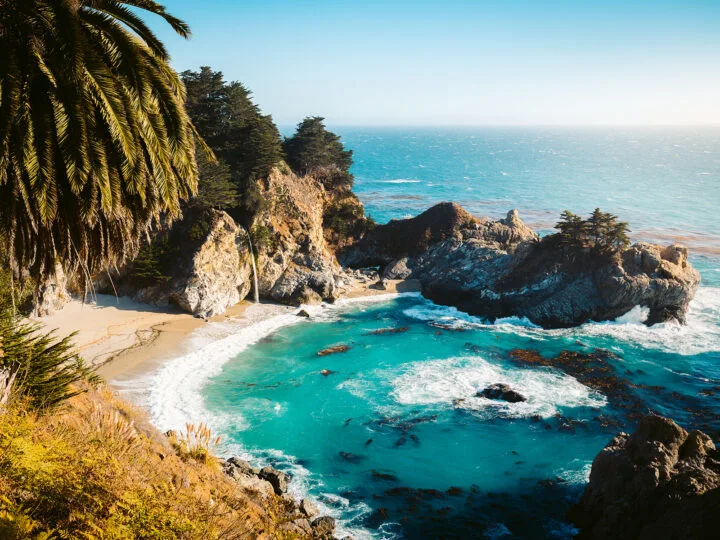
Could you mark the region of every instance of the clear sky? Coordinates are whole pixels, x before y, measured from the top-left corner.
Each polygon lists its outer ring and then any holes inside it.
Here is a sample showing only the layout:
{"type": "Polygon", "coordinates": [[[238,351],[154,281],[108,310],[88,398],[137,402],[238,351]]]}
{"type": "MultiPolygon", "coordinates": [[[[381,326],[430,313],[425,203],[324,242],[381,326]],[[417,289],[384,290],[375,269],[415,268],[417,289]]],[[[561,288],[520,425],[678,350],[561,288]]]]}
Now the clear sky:
{"type": "Polygon", "coordinates": [[[186,43],[157,21],[150,21],[171,50],[175,69],[182,70],[208,65],[224,72],[228,80],[240,80],[253,91],[260,107],[280,124],[294,124],[307,115],[324,115],[330,124],[410,125],[555,124],[720,124],[720,0],[655,1],[577,0],[572,1],[472,0],[165,0],[168,10],[190,23],[194,36],[186,43]]]}

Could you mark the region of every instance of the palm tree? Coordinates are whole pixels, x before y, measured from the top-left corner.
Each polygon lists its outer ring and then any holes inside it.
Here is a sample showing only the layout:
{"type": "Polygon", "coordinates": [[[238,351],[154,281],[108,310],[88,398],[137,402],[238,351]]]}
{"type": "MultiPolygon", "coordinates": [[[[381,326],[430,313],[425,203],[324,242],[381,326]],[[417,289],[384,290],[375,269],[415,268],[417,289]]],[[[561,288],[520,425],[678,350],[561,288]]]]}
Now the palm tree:
{"type": "Polygon", "coordinates": [[[35,276],[51,275],[58,261],[85,276],[136,254],[141,237],[162,219],[179,217],[181,201],[192,195],[197,188],[196,143],[203,145],[185,111],[185,89],[177,73],[170,66],[167,50],[138,14],[146,12],[161,16],[180,36],[189,37],[189,27],[152,0],[0,0],[0,225],[0,230],[13,267],[35,276]]]}

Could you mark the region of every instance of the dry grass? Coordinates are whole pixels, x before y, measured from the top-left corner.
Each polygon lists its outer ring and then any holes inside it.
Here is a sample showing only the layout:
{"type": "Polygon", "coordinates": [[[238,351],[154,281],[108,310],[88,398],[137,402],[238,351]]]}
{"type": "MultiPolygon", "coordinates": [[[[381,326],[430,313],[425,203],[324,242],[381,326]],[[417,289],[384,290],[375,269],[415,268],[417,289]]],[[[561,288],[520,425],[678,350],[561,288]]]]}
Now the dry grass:
{"type": "Polygon", "coordinates": [[[217,447],[221,440],[220,436],[213,438],[212,431],[204,422],[197,425],[190,423],[186,423],[186,431],[179,436],[175,433],[169,434],[169,441],[180,457],[184,459],[192,459],[208,465],[217,461],[213,456],[213,452],[217,447]]]}
{"type": "Polygon", "coordinates": [[[278,499],[261,500],[243,491],[220,471],[211,452],[215,440],[206,425],[190,426],[177,443],[181,451],[176,451],[164,436],[151,427],[141,411],[121,400],[105,387],[72,398],[64,409],[51,416],[38,416],[20,404],[0,415],[0,539],[53,538],[278,538],[277,527],[282,520],[282,506],[278,499]]]}

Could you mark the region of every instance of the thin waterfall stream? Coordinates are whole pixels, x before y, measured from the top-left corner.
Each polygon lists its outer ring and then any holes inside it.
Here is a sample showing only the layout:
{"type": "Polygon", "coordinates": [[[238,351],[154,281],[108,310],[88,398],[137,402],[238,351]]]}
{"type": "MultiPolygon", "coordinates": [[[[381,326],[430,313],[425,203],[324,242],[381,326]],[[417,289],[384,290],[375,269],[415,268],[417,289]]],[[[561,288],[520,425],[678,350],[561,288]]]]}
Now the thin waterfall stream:
{"type": "Polygon", "coordinates": [[[252,243],[249,231],[248,232],[248,243],[250,251],[252,267],[253,271],[254,297],[254,302],[259,304],[259,292],[257,272],[256,264],[254,256],[254,252],[252,243]]]}

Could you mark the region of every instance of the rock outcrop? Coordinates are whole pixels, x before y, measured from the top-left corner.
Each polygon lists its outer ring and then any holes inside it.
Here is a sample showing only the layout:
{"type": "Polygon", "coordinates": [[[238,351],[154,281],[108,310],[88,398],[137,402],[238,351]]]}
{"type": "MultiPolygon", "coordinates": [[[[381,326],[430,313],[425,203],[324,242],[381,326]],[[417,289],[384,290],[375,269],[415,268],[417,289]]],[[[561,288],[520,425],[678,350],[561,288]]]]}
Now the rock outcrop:
{"type": "Polygon", "coordinates": [[[355,267],[380,265],[384,278],[413,278],[421,280],[424,295],[440,304],[453,305],[466,312],[492,319],[510,316],[525,317],[537,324],[549,328],[574,326],[590,321],[613,320],[638,305],[649,308],[648,324],[675,319],[682,321],[700,280],[699,273],[689,265],[687,248],[675,245],[666,247],[643,243],[638,243],[613,256],[599,256],[588,250],[569,256],[558,247],[552,236],[542,239],[520,219],[516,211],[510,211],[504,220],[476,219],[455,204],[441,203],[413,219],[394,221],[378,227],[359,242],[340,252],[340,262],[355,267]]]}
{"type": "Polygon", "coordinates": [[[648,416],[643,419],[635,432],[631,435],[620,433],[598,454],[593,463],[589,483],[578,505],[570,510],[570,517],[581,529],[581,538],[716,538],[720,525],[720,453],[707,435],[698,431],[688,432],[670,420],[659,416],[648,416]]]}
{"type": "Polygon", "coordinates": [[[258,494],[266,500],[271,500],[275,497],[279,498],[282,503],[281,513],[284,521],[280,526],[281,531],[291,538],[310,538],[320,540],[333,540],[336,527],[334,518],[327,516],[318,516],[319,510],[312,501],[305,499],[299,502],[287,493],[288,484],[291,480],[288,475],[269,466],[264,467],[259,470],[251,466],[248,462],[237,457],[232,457],[226,460],[221,460],[221,467],[224,473],[231,478],[245,491],[258,494]]]}
{"type": "Polygon", "coordinates": [[[335,282],[341,278],[342,271],[334,255],[328,247],[324,236],[323,221],[324,210],[328,202],[328,195],[320,182],[309,176],[302,177],[274,169],[266,180],[259,182],[260,194],[267,206],[255,214],[251,230],[256,248],[259,278],[260,296],[280,302],[295,305],[335,300],[340,293],[335,282]]]}
{"type": "Polygon", "coordinates": [[[508,385],[500,383],[496,383],[489,386],[480,391],[476,392],[478,397],[484,397],[488,399],[505,401],[511,403],[526,402],[527,398],[513,389],[508,385]]]}
{"type": "Polygon", "coordinates": [[[226,213],[218,210],[188,210],[183,219],[166,234],[160,236],[120,273],[115,275],[111,284],[105,276],[98,277],[98,287],[101,291],[111,293],[116,289],[118,294],[133,297],[136,301],[159,305],[172,304],[189,313],[202,317],[210,317],[221,313],[247,296],[252,286],[252,270],[247,232],[226,213]]]}

